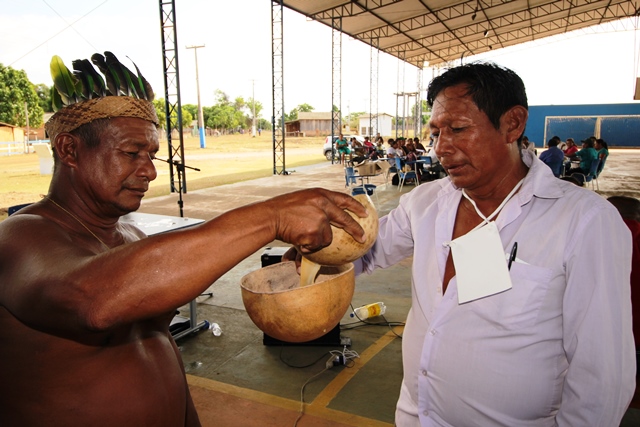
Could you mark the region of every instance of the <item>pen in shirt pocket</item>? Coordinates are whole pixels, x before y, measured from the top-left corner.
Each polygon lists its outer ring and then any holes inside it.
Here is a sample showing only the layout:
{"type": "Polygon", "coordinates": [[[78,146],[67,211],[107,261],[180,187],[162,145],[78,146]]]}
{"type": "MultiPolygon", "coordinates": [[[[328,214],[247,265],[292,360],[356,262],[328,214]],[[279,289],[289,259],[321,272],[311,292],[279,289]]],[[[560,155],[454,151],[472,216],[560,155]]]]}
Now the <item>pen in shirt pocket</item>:
{"type": "Polygon", "coordinates": [[[510,270],[513,262],[514,261],[516,260],[518,245],[517,241],[516,243],[515,241],[510,252],[509,258],[508,261],[508,270],[510,270]]]}

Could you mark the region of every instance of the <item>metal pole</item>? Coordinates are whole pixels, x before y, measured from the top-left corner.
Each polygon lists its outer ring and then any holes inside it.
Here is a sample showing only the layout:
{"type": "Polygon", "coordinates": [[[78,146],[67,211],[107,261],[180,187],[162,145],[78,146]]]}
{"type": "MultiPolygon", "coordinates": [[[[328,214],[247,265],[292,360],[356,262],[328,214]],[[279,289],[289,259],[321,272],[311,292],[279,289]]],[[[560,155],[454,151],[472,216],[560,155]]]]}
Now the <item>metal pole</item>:
{"type": "Polygon", "coordinates": [[[187,46],[186,49],[194,49],[196,70],[197,97],[198,103],[198,123],[200,139],[200,148],[206,148],[204,128],[204,124],[203,113],[200,96],[199,78],[198,71],[197,49],[206,47],[204,45],[200,45],[196,46],[187,46]]]}
{"type": "Polygon", "coordinates": [[[256,103],[255,98],[255,80],[252,79],[252,97],[253,111],[252,132],[252,137],[256,137],[256,122],[255,103],[256,103]]]}
{"type": "Polygon", "coordinates": [[[26,139],[23,138],[24,146],[24,153],[29,153],[29,135],[30,131],[29,126],[29,120],[28,105],[26,101],[24,103],[25,112],[26,124],[26,139]]]}

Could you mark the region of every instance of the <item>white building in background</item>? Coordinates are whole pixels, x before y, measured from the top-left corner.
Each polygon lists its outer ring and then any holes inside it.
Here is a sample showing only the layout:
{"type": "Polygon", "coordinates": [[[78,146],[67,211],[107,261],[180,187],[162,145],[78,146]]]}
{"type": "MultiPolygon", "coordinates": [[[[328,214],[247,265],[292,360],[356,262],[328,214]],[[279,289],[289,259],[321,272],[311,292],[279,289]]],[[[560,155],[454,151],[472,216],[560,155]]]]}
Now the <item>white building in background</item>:
{"type": "Polygon", "coordinates": [[[358,133],[363,136],[369,136],[374,137],[378,133],[384,137],[392,137],[392,122],[393,116],[386,113],[380,113],[377,117],[377,122],[375,115],[371,117],[371,124],[370,121],[370,117],[367,113],[359,117],[358,133]]]}

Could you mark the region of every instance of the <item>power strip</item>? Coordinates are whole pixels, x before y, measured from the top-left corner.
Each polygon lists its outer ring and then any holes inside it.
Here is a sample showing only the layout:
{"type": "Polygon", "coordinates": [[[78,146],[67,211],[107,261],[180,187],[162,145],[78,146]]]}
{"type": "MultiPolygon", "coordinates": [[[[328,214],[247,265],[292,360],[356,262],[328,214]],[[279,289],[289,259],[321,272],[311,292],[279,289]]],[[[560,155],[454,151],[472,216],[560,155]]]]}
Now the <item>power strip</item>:
{"type": "Polygon", "coordinates": [[[327,360],[326,365],[326,369],[330,369],[335,366],[341,366],[345,365],[345,360],[344,356],[340,354],[341,355],[333,355],[327,360]]]}

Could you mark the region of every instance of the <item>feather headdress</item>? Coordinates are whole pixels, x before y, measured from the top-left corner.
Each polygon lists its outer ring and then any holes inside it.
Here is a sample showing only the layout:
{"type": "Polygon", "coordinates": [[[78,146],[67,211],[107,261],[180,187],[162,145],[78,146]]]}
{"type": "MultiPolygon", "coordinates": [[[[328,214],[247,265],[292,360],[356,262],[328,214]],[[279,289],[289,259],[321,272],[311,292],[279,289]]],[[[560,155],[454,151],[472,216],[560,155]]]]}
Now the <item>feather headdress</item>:
{"type": "Polygon", "coordinates": [[[58,94],[54,99],[53,106],[55,112],[66,106],[89,99],[108,96],[128,96],[153,102],[154,97],[153,90],[136,65],[132,62],[137,72],[136,75],[120,62],[113,53],[106,51],[104,55],[97,53],[91,56],[91,62],[86,59],[79,59],[72,61],[73,73],[66,67],[62,59],[57,55],[52,58],[50,68],[55,90],[58,94]],[[95,70],[92,64],[98,67],[104,78],[95,70]]]}
{"type": "Polygon", "coordinates": [[[53,56],[50,65],[50,69],[54,84],[52,88],[52,105],[55,113],[45,126],[48,136],[53,137],[61,132],[69,132],[96,119],[116,117],[133,117],[145,119],[157,125],[158,121],[153,105],[154,93],[149,83],[142,75],[136,64],[132,62],[136,70],[136,75],[120,62],[112,52],[104,52],[104,56],[98,53],[92,55],[91,60],[79,59],[72,61],[73,74],[65,65],[60,56],[53,56]],[[97,72],[92,63],[97,67],[100,73],[97,72]]]}

